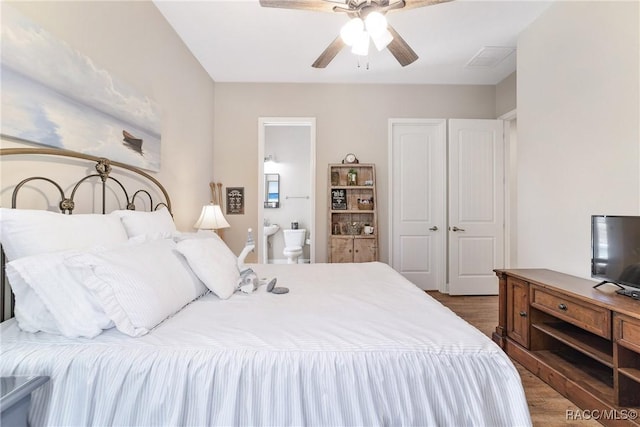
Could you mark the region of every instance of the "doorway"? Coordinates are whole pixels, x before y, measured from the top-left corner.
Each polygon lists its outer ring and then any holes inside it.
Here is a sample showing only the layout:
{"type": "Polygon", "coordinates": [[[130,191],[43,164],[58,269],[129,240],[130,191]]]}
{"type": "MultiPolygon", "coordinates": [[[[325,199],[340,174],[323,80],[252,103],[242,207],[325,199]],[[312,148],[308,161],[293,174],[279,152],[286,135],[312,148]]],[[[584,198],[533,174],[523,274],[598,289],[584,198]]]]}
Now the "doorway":
{"type": "Polygon", "coordinates": [[[498,284],[493,269],[504,267],[504,148],[503,125],[502,120],[490,120],[450,119],[448,133],[448,154],[449,160],[448,189],[448,238],[449,272],[448,283],[449,293],[453,295],[475,295],[498,294],[498,284]]]}
{"type": "Polygon", "coordinates": [[[392,245],[390,253],[392,267],[419,287],[426,290],[444,290],[446,280],[446,119],[392,119],[390,123],[391,135],[390,202],[390,240],[392,245]]]}
{"type": "Polygon", "coordinates": [[[285,245],[284,240],[284,230],[291,229],[296,222],[298,229],[306,229],[306,234],[303,246],[303,253],[297,262],[315,262],[315,189],[316,185],[315,144],[316,127],[315,118],[299,118],[265,117],[259,118],[258,141],[258,171],[258,222],[263,225],[257,234],[257,257],[259,263],[287,263],[287,258],[283,253],[285,245]]]}
{"type": "Polygon", "coordinates": [[[391,266],[422,289],[432,289],[451,294],[497,294],[497,283],[492,269],[504,266],[504,156],[503,125],[501,120],[466,120],[390,119],[390,186],[392,193],[390,198],[391,266]]]}

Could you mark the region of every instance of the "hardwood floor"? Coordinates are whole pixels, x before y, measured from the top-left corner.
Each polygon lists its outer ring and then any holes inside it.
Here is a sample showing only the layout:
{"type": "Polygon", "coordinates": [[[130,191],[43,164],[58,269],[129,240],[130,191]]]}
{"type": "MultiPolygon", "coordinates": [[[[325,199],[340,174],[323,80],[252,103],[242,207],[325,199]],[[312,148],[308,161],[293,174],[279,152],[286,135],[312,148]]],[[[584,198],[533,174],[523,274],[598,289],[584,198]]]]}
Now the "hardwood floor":
{"type": "MultiPolygon", "coordinates": [[[[591,420],[567,421],[567,411],[575,411],[579,408],[520,365],[514,360],[514,364],[520,373],[534,426],[600,426],[598,422],[591,420]]],[[[449,308],[458,315],[490,337],[498,323],[498,296],[451,296],[434,291],[429,291],[428,294],[449,308]]]]}

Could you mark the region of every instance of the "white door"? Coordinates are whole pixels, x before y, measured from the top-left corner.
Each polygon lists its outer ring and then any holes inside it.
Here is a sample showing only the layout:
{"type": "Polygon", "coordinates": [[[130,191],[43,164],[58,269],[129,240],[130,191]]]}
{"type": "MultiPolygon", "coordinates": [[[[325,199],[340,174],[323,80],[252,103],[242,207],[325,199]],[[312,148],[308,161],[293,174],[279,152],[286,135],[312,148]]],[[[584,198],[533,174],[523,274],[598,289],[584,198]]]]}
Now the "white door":
{"type": "Polygon", "coordinates": [[[446,120],[410,119],[390,119],[390,151],[391,157],[390,174],[391,238],[391,264],[393,268],[419,287],[426,290],[444,289],[446,280],[445,261],[446,217],[445,213],[446,189],[446,120]]]}
{"type": "Polygon", "coordinates": [[[498,284],[493,269],[503,267],[504,257],[504,154],[503,125],[501,120],[467,120],[451,119],[449,123],[449,232],[449,293],[453,295],[477,295],[498,293],[498,284]]]}

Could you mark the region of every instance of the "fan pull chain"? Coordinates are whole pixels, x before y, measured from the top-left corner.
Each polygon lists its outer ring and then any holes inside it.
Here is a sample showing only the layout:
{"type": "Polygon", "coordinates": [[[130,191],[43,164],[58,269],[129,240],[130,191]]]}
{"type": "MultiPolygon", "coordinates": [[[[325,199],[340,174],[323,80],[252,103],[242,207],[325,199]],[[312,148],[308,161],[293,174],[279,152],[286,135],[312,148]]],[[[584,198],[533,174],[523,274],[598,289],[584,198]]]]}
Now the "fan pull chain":
{"type": "MultiPolygon", "coordinates": [[[[360,59],[359,57],[357,60],[357,68],[361,68],[360,59]]],[[[366,66],[366,70],[369,70],[370,69],[370,65],[368,60],[367,59],[366,66]]]]}

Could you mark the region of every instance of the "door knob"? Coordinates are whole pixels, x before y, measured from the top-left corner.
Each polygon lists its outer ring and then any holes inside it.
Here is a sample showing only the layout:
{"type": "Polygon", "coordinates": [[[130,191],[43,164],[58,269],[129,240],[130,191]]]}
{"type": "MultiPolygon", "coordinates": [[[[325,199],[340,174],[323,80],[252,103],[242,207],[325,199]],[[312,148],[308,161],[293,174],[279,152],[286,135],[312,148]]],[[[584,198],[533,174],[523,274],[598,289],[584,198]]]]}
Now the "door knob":
{"type": "Polygon", "coordinates": [[[438,227],[436,226],[434,226],[428,229],[431,231],[437,231],[438,229],[438,227]]]}
{"type": "Polygon", "coordinates": [[[465,229],[459,228],[456,226],[455,225],[452,229],[452,231],[456,232],[459,231],[465,231],[465,229]]]}

